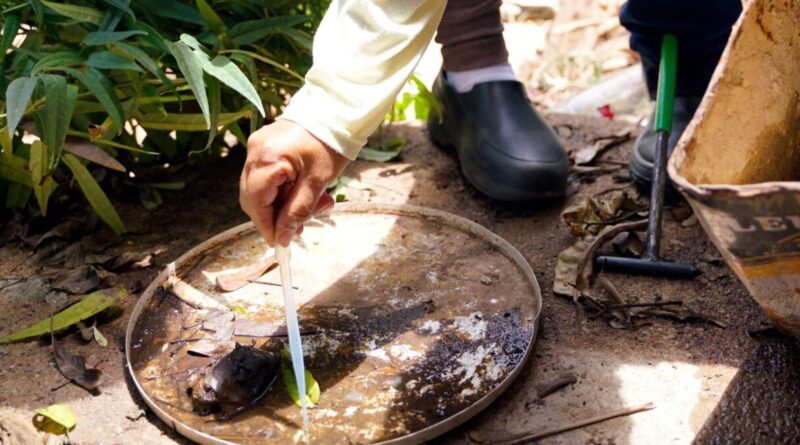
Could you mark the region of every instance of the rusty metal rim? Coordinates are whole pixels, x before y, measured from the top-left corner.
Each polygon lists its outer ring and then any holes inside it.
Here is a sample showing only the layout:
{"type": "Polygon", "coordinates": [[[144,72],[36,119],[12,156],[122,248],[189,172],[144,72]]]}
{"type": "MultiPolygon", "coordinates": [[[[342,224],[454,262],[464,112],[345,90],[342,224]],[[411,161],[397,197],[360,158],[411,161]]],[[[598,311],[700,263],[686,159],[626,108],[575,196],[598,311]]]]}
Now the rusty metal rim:
{"type": "MultiPolygon", "coordinates": [[[[406,205],[364,203],[347,203],[337,205],[334,213],[378,213],[421,217],[436,220],[442,223],[478,236],[495,247],[516,265],[531,285],[535,308],[532,324],[533,331],[531,340],[522,359],[503,381],[499,385],[473,404],[448,418],[413,433],[376,444],[374,445],[416,445],[436,437],[460,425],[486,408],[502,394],[519,374],[531,356],[538,332],[542,304],[541,293],[535,274],[528,263],[515,247],[499,236],[480,225],[465,218],[443,211],[418,206],[406,205]]],[[[134,308],[126,330],[125,346],[126,366],[133,382],[144,401],[156,414],[160,419],[180,434],[200,444],[215,444],[236,445],[236,443],[220,439],[190,427],[173,417],[150,398],[141,385],[132,369],[130,352],[133,332],[139,317],[159,286],[167,279],[168,268],[164,269],[151,283],[143,293],[134,308]]],[[[248,222],[229,229],[199,244],[182,255],[173,263],[179,274],[183,265],[192,264],[192,259],[230,240],[254,229],[253,223],[248,222]]]]}

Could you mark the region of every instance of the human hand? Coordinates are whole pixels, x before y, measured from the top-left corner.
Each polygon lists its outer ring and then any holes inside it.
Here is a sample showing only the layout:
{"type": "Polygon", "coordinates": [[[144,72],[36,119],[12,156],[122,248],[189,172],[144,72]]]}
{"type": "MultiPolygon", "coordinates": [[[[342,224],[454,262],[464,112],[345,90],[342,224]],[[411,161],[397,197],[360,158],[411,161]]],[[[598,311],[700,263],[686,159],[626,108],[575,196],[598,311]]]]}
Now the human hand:
{"type": "Polygon", "coordinates": [[[247,147],[247,158],[240,178],[240,205],[252,220],[261,235],[273,246],[278,243],[287,247],[293,236],[301,232],[303,224],[315,215],[333,207],[334,201],[325,191],[328,185],[340,174],[350,161],[345,157],[331,149],[298,124],[285,120],[280,120],[263,127],[249,137],[247,147]]]}

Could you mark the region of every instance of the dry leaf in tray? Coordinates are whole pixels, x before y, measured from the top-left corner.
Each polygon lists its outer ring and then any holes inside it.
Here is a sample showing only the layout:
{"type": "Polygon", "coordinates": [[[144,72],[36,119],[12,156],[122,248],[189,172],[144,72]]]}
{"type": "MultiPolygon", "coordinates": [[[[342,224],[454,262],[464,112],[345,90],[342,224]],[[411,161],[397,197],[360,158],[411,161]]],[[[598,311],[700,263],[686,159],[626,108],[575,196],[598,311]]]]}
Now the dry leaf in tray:
{"type": "Polygon", "coordinates": [[[262,276],[273,269],[278,266],[273,255],[268,257],[263,257],[252,263],[246,266],[234,269],[227,270],[220,273],[216,276],[216,284],[222,291],[229,292],[234,291],[246,285],[262,276]]]}

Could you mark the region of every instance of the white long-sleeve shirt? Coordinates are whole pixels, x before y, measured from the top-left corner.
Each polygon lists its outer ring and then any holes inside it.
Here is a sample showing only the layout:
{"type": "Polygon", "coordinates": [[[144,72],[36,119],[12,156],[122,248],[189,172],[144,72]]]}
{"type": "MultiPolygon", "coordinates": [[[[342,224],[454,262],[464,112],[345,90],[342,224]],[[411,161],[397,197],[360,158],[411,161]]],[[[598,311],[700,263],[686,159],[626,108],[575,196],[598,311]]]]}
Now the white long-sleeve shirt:
{"type": "Polygon", "coordinates": [[[287,119],[300,125],[330,147],[350,159],[355,159],[369,136],[377,129],[400,90],[411,74],[433,36],[445,8],[446,0],[333,0],[314,37],[313,50],[313,64],[306,76],[304,86],[298,90],[279,119],[287,119]]]}

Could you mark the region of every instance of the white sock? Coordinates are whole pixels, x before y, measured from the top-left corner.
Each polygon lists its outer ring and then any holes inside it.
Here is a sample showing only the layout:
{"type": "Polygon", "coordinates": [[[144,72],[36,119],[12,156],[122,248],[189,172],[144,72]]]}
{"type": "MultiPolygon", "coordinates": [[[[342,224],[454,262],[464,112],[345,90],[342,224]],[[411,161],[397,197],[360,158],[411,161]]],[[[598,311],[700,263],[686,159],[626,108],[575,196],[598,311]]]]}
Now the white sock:
{"type": "Polygon", "coordinates": [[[454,87],[458,93],[464,93],[470,91],[476,84],[495,81],[515,81],[517,80],[517,79],[509,62],[482,68],[464,71],[446,71],[447,78],[454,87]]]}

